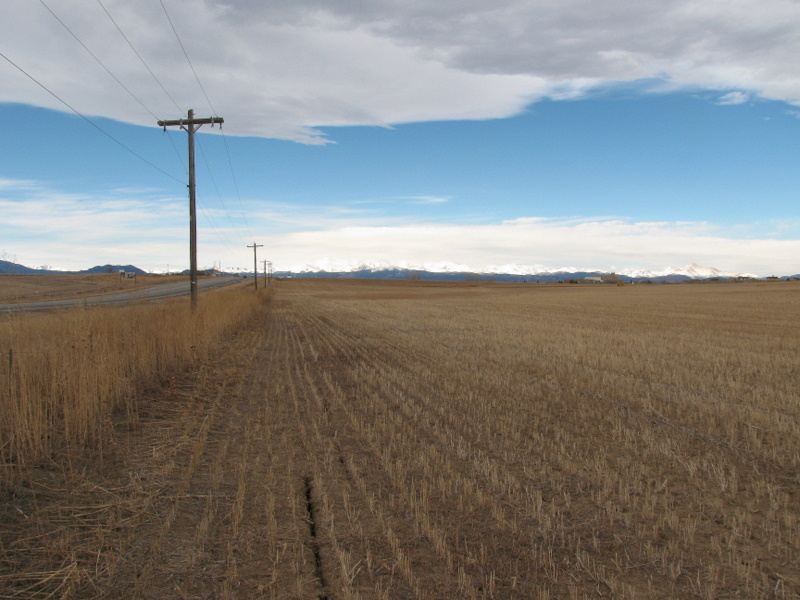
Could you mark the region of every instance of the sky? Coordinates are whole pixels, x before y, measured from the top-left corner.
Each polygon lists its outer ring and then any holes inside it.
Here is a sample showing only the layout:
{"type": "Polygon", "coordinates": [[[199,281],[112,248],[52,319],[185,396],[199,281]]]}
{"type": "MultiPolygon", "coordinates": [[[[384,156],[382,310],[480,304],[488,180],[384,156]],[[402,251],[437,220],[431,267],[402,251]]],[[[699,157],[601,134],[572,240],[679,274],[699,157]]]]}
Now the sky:
{"type": "Polygon", "coordinates": [[[530,272],[565,269],[661,272],[693,263],[731,273],[790,275],[800,272],[800,4],[790,0],[481,0],[296,0],[290,3],[273,0],[34,0],[7,4],[0,26],[0,256],[26,266],[78,270],[101,264],[132,264],[151,272],[179,271],[189,266],[187,134],[176,127],[163,129],[155,122],[187,116],[224,118],[223,127],[203,125],[196,136],[199,267],[252,270],[254,242],[261,260],[270,260],[275,270],[377,264],[416,268],[530,272]]]}

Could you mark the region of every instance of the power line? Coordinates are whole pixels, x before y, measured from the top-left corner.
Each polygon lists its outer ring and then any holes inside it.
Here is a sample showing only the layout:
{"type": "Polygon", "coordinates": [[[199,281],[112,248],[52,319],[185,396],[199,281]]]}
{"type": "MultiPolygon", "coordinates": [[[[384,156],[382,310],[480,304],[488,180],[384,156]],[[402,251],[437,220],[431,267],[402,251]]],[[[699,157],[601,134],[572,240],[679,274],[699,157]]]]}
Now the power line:
{"type": "Polygon", "coordinates": [[[217,222],[210,213],[210,209],[206,205],[201,196],[197,195],[197,201],[200,210],[203,214],[209,226],[223,245],[231,258],[235,258],[233,247],[226,241],[217,222]]]}
{"type": "MultiPolygon", "coordinates": [[[[125,34],[117,22],[103,4],[101,0],[97,0],[100,6],[116,28],[120,34],[148,72],[164,93],[181,112],[183,112],[173,97],[169,93],[141,55],[136,49],[130,40],[125,34]]],[[[187,168],[184,164],[180,153],[171,137],[167,137],[181,164],[183,166],[184,172],[188,172],[187,168]]],[[[148,112],[158,121],[158,116],[151,111],[148,112]]],[[[77,38],[73,33],[73,37],[77,38]]]]}
{"type": "MultiPolygon", "coordinates": [[[[77,115],[129,152],[152,167],[176,181],[182,182],[140,155],[95,123],[89,119],[5,55],[0,53],[5,60],[42,88],[77,115]]],[[[48,6],[44,0],[39,1],[61,25],[118,84],[152,116],[158,121],[158,116],[133,93],[89,48],[52,9],[48,6]]],[[[165,94],[180,111],[180,107],[163,85],[100,0],[98,3],[119,32],[165,94]]],[[[191,62],[162,1],[162,6],[184,54],[201,89],[213,112],[214,108],[191,62]]],[[[201,201],[201,209],[208,223],[231,256],[233,256],[232,249],[225,240],[215,220],[201,201]]],[[[201,145],[201,151],[218,196],[231,224],[236,228],[220,193],[204,151],[201,145]]],[[[167,135],[170,143],[181,161],[181,156],[171,137],[167,135]]],[[[232,165],[226,141],[225,143],[228,160],[233,175],[232,165]]],[[[222,123],[222,119],[215,118],[209,121],[222,123]]],[[[234,183],[238,195],[238,188],[234,177],[234,183]]]]}
{"type": "Polygon", "coordinates": [[[203,146],[198,139],[196,140],[213,185],[222,207],[228,218],[228,220],[235,229],[237,228],[236,224],[234,223],[221,194],[218,187],[209,163],[209,162],[203,146]]]}
{"type": "Polygon", "coordinates": [[[177,40],[201,90],[203,93],[211,109],[213,115],[217,116],[217,113],[214,108],[203,86],[180,38],[175,27],[165,6],[163,0],[159,0],[163,10],[171,26],[177,40]]]}
{"type": "MultiPolygon", "coordinates": [[[[42,0],[40,2],[50,13],[110,76],[157,121],[159,117],[134,94],[82,41],[50,7],[42,0]]],[[[120,33],[140,59],[151,74],[155,79],[155,76],[141,57],[121,30],[117,24],[99,0],[97,1],[117,28],[120,33]]],[[[171,137],[168,137],[169,141],[175,152],[181,162],[181,156],[171,137]]],[[[173,98],[163,89],[170,99],[173,98]]],[[[156,77],[157,83],[161,84],[156,77]]]]}
{"type": "Polygon", "coordinates": [[[227,137],[222,131],[222,127],[219,128],[222,135],[226,151],[227,158],[235,191],[237,196],[242,216],[246,227],[251,238],[253,237],[252,232],[249,226],[249,221],[247,220],[245,211],[243,207],[242,201],[237,181],[235,175],[231,158],[227,142],[227,137]]]}
{"type": "Polygon", "coordinates": [[[0,51],[0,56],[18,70],[78,116],[131,154],[158,171],[179,183],[183,182],[162,169],[139,154],[102,128],[80,112],[35,78],[0,51]]]}
{"type": "MultiPolygon", "coordinates": [[[[170,16],[164,4],[163,0],[159,0],[166,17],[189,65],[202,92],[211,108],[212,114],[218,115],[201,81],[185,48],[170,16]]],[[[248,220],[246,218],[233,166],[227,142],[227,137],[222,130],[222,126],[220,126],[220,131],[223,137],[228,162],[232,179],[245,225],[252,238],[252,233],[250,229],[248,220]]]]}
{"type": "Polygon", "coordinates": [[[175,152],[182,167],[184,172],[188,174],[188,167],[184,162],[182,156],[179,151],[172,137],[169,133],[165,131],[164,134],[166,136],[175,152]]]}
{"type": "Polygon", "coordinates": [[[100,0],[96,0],[103,10],[117,29],[120,34],[125,40],[147,70],[165,94],[173,103],[180,113],[184,112],[183,110],[169,93],[140,54],[136,49],[115,20],[100,0]]]}
{"type": "Polygon", "coordinates": [[[89,54],[127,93],[154,118],[157,120],[158,116],[149,108],[106,66],[81,40],[66,24],[43,0],[38,0],[50,13],[66,30],[89,54]]]}

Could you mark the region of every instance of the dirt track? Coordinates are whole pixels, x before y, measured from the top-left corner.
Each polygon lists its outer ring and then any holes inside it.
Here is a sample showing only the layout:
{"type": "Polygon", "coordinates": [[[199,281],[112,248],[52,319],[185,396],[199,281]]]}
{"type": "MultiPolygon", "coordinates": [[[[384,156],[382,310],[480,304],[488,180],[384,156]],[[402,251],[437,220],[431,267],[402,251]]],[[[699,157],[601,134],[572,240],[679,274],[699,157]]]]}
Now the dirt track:
{"type": "MultiPolygon", "coordinates": [[[[518,356],[510,351],[521,339],[498,334],[478,319],[487,311],[511,314],[510,323],[551,301],[557,307],[567,296],[525,296],[519,306],[481,289],[437,287],[406,291],[400,288],[295,283],[281,291],[268,312],[220,352],[218,360],[172,382],[143,402],[135,419],[120,415],[114,439],[96,460],[79,462],[66,472],[47,466],[30,482],[9,493],[3,515],[5,575],[0,576],[0,597],[135,598],[661,598],[792,598],[800,589],[795,555],[798,481],[789,464],[730,443],[711,420],[705,430],[696,416],[641,404],[640,397],[663,395],[668,406],[703,396],[671,382],[668,369],[657,383],[648,375],[617,371],[580,354],[567,366],[550,339],[518,356]],[[754,470],[764,476],[763,493],[745,480],[754,470]],[[704,472],[722,465],[726,479],[704,472]]],[[[575,322],[596,317],[571,310],[575,322]]],[[[783,387],[774,387],[768,395],[782,398],[783,387]]]]}

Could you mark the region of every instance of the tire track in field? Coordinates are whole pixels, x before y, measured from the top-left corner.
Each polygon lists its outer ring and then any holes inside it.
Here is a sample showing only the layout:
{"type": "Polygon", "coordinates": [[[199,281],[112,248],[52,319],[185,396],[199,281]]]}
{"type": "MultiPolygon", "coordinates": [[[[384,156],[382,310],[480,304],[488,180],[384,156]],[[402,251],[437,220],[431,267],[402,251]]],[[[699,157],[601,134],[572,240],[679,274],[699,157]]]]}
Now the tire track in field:
{"type": "MultiPolygon", "coordinates": [[[[433,593],[435,597],[453,596],[476,597],[476,588],[463,566],[453,564],[453,555],[447,546],[444,533],[429,516],[420,512],[416,498],[409,493],[404,482],[397,478],[391,462],[381,450],[380,439],[373,428],[361,429],[361,441],[357,443],[361,454],[366,447],[371,457],[367,462],[375,462],[382,465],[383,473],[378,478],[390,481],[392,489],[382,500],[382,504],[387,504],[395,514],[414,515],[410,522],[413,526],[409,540],[419,536],[412,531],[422,532],[431,550],[426,550],[417,543],[407,552],[402,551],[392,528],[388,540],[393,549],[398,564],[403,565],[409,584],[417,590],[440,590],[433,593]],[[416,569],[430,572],[432,565],[441,562],[443,567],[433,576],[427,575],[421,583],[417,582],[412,561],[417,563],[416,569]],[[452,581],[452,590],[447,588],[447,580],[452,581]]],[[[317,319],[309,318],[305,312],[302,316],[307,325],[303,329],[306,334],[305,342],[300,348],[326,345],[334,357],[343,354],[358,356],[359,352],[351,341],[334,334],[317,319]]],[[[307,374],[309,362],[305,362],[296,369],[306,371],[306,377],[322,414],[327,415],[330,409],[330,402],[325,400],[326,395],[330,395],[330,371],[313,364],[314,371],[322,371],[324,382],[318,377],[312,378],[307,374]]],[[[339,464],[346,465],[341,454],[353,450],[352,446],[344,447],[341,436],[337,448],[339,464]]],[[[374,498],[370,505],[371,511],[379,520],[384,530],[388,520],[384,513],[376,512],[374,498]]],[[[407,526],[408,517],[403,518],[394,522],[394,528],[407,526]]],[[[353,429],[355,422],[351,412],[348,416],[350,421],[349,428],[353,429]]],[[[355,476],[352,470],[345,474],[351,479],[355,476]]],[[[313,354],[318,358],[323,352],[315,350],[313,354]]],[[[388,440],[394,432],[389,432],[383,437],[388,440]]],[[[370,417],[363,422],[371,422],[370,417]]]]}
{"type": "MultiPolygon", "coordinates": [[[[514,589],[520,583],[548,580],[554,585],[565,584],[564,573],[560,582],[555,579],[553,548],[560,548],[557,555],[572,556],[581,551],[576,539],[593,537],[593,530],[580,533],[581,529],[592,525],[593,520],[571,519],[570,499],[562,484],[568,478],[586,478],[585,473],[565,468],[556,462],[559,478],[553,478],[552,468],[545,480],[556,480],[555,491],[549,483],[531,481],[530,475],[523,475],[530,483],[520,481],[519,466],[531,457],[512,450],[500,451],[504,456],[496,458],[498,449],[497,440],[492,440],[494,447],[480,441],[484,436],[479,428],[466,427],[467,419],[458,420],[452,408],[432,403],[435,389],[410,386],[410,371],[395,367],[409,362],[400,349],[382,352],[383,348],[358,349],[357,336],[353,333],[350,342],[357,356],[352,372],[342,376],[339,380],[356,379],[362,386],[357,393],[370,395],[370,406],[384,405],[383,412],[376,411],[366,421],[379,423],[394,419],[375,437],[380,440],[393,439],[397,445],[417,444],[416,464],[392,464],[385,456],[378,453],[390,477],[401,490],[408,482],[421,488],[425,503],[435,504],[436,490],[427,483],[436,465],[444,466],[440,471],[451,473],[450,484],[438,484],[441,489],[458,489],[463,499],[475,494],[478,500],[469,510],[491,511],[489,515],[479,519],[480,531],[473,530],[472,538],[484,537],[488,528],[498,530],[498,535],[513,540],[516,547],[531,547],[532,558],[527,564],[517,565],[516,572],[507,573],[514,589]],[[368,386],[369,372],[388,377],[389,382],[372,381],[368,386]],[[526,540],[524,531],[541,532],[526,540]],[[560,536],[560,544],[556,547],[554,536],[560,536]],[[460,457],[456,464],[450,456],[460,457]],[[510,515],[503,505],[510,507],[510,515]],[[565,499],[556,496],[564,493],[565,499]]],[[[452,556],[456,556],[461,568],[476,564],[476,555],[485,556],[485,546],[465,549],[471,529],[463,530],[458,523],[450,522],[445,529],[455,532],[449,542],[430,529],[436,514],[445,515],[450,499],[439,493],[440,502],[437,509],[420,517],[442,557],[452,563],[452,556]]],[[[614,589],[622,589],[608,574],[597,569],[589,555],[582,558],[593,578],[614,589]]],[[[485,564],[485,570],[472,570],[486,581],[484,588],[492,585],[495,573],[485,564]]],[[[341,331],[331,336],[347,338],[341,331]]],[[[498,572],[504,567],[494,563],[498,572]]],[[[416,500],[411,498],[408,503],[413,506],[416,500]]]]}
{"type": "Polygon", "coordinates": [[[251,412],[246,421],[253,425],[246,437],[253,459],[241,476],[251,492],[242,500],[240,531],[236,535],[237,585],[229,587],[228,597],[245,598],[319,598],[313,564],[313,553],[309,543],[309,533],[302,475],[305,471],[305,457],[293,407],[293,382],[286,377],[286,368],[291,342],[290,322],[285,319],[286,307],[277,302],[263,324],[264,330],[255,333],[260,355],[256,368],[258,372],[249,401],[251,412]]]}
{"type": "MultiPolygon", "coordinates": [[[[297,329],[295,341],[299,356],[293,365],[296,380],[303,381],[311,411],[301,412],[298,404],[298,417],[309,444],[311,454],[323,459],[317,463],[328,472],[334,470],[337,498],[342,498],[341,504],[352,505],[355,497],[360,505],[353,510],[365,509],[367,500],[352,484],[352,475],[346,471],[344,456],[350,448],[345,446],[346,437],[342,428],[346,422],[336,415],[327,396],[327,385],[322,381],[327,371],[326,365],[317,360],[320,355],[318,347],[328,345],[336,351],[336,344],[319,338],[319,328],[310,325],[306,319],[302,319],[303,325],[297,329]],[[317,440],[316,448],[311,447],[310,440],[317,440]],[[338,420],[335,424],[330,419],[338,420]]],[[[425,544],[420,545],[419,534],[405,518],[395,522],[388,539],[390,547],[376,548],[374,540],[383,536],[372,536],[373,542],[365,550],[358,550],[345,533],[343,538],[347,544],[338,544],[338,535],[332,535],[328,541],[339,558],[340,582],[344,580],[346,594],[354,594],[357,587],[374,592],[381,584],[377,574],[371,574],[369,567],[363,578],[352,574],[353,564],[363,561],[374,564],[382,562],[380,555],[375,556],[374,551],[389,552],[394,558],[391,564],[391,577],[397,569],[404,572],[417,597],[428,597],[423,590],[435,590],[448,580],[448,568],[430,570],[439,560],[432,548],[426,550],[425,544]],[[409,560],[411,556],[426,573],[424,585],[417,583],[409,560]],[[399,545],[399,536],[393,533],[400,526],[401,534],[412,546],[410,552],[403,552],[399,545]],[[367,587],[367,578],[373,586],[367,587]]],[[[338,521],[336,527],[340,531],[342,521],[357,530],[356,535],[364,530],[363,516],[354,528],[353,519],[346,515],[345,519],[338,521]]],[[[377,514],[377,520],[366,527],[386,533],[386,518],[377,514]]],[[[408,513],[409,506],[392,504],[394,512],[408,513]]],[[[395,593],[403,597],[396,580],[391,589],[393,598],[395,593]]],[[[363,442],[357,442],[358,454],[363,455],[363,442]]],[[[335,511],[339,502],[327,502],[335,511]]],[[[376,572],[384,568],[379,563],[376,572]]],[[[455,594],[457,589],[454,585],[451,591],[455,594]]],[[[384,487],[384,482],[374,488],[384,487]]],[[[367,514],[375,515],[371,509],[367,514]]],[[[432,597],[444,597],[446,594],[432,597]]],[[[299,315],[296,320],[301,323],[299,315]]]]}
{"type": "MultiPolygon", "coordinates": [[[[565,558],[579,556],[578,566],[594,580],[609,580],[592,556],[599,556],[580,544],[581,539],[598,539],[605,557],[616,552],[623,556],[625,570],[635,569],[639,581],[656,581],[662,589],[669,589],[674,576],[672,563],[663,559],[654,561],[647,528],[673,528],[671,522],[663,524],[659,512],[672,512],[676,495],[656,496],[649,488],[635,485],[629,490],[617,489],[616,480],[608,481],[604,474],[617,471],[602,453],[586,454],[589,447],[579,445],[574,422],[562,431],[543,429],[542,433],[557,434],[542,450],[549,448],[552,462],[549,472],[535,473],[539,481],[532,477],[533,473],[521,473],[515,466],[533,458],[531,441],[522,427],[522,420],[509,422],[510,440],[488,439],[479,419],[458,415],[453,406],[444,407],[435,400],[453,393],[453,388],[440,388],[427,363],[415,356],[416,373],[403,367],[411,363],[401,340],[399,345],[389,348],[386,343],[375,343],[376,328],[368,329],[367,340],[359,340],[360,324],[337,311],[336,332],[332,334],[363,350],[357,358],[344,363],[343,368],[351,367],[351,372],[335,377],[350,398],[370,388],[374,393],[373,402],[394,401],[394,410],[406,416],[422,438],[430,436],[431,452],[440,451],[439,442],[449,442],[451,451],[460,451],[473,460],[473,472],[488,490],[515,486],[519,494],[531,485],[540,487],[559,503],[560,522],[556,523],[565,558]],[[614,538],[604,538],[601,526],[570,516],[570,504],[581,513],[613,524],[614,538]],[[364,381],[372,373],[385,376],[392,384],[388,386],[372,381],[371,388],[364,381]],[[556,486],[542,486],[541,475],[548,477],[558,474],[556,486]],[[632,522],[627,516],[623,521],[619,511],[640,511],[632,522]],[[500,473],[496,481],[486,477],[492,470],[500,473]],[[591,527],[580,536],[573,523],[579,527],[591,527]],[[474,460],[482,455],[495,465],[474,460]],[[349,379],[359,382],[362,387],[357,389],[349,379]],[[558,494],[564,494],[564,500],[559,502],[558,494]],[[564,532],[569,536],[564,547],[564,532]],[[415,403],[420,409],[408,408],[415,403]],[[582,498],[583,507],[575,502],[582,498]],[[445,421],[430,418],[437,415],[445,421]]],[[[642,437],[646,435],[649,469],[638,465],[637,474],[665,472],[682,505],[693,505],[692,485],[700,486],[709,497],[715,497],[716,477],[714,473],[683,488],[671,455],[663,455],[662,445],[669,442],[667,434],[649,420],[619,423],[619,416],[603,408],[601,399],[578,398],[580,390],[559,390],[555,392],[591,405],[597,418],[592,427],[602,426],[632,456],[640,456],[643,450],[642,437]],[[636,437],[627,434],[641,426],[646,430],[636,437]]],[[[684,566],[680,589],[696,589],[692,573],[700,580],[702,565],[691,559],[693,555],[714,552],[713,541],[727,534],[728,524],[708,522],[709,531],[686,551],[679,551],[672,560],[684,566]]],[[[699,505],[689,510],[701,515],[714,507],[699,505]]],[[[735,498],[725,493],[723,500],[731,510],[735,507],[735,498]]],[[[331,319],[319,318],[318,322],[332,330],[331,319]]],[[[565,409],[550,401],[544,405],[559,412],[565,409]]],[[[636,584],[636,580],[627,575],[621,585],[636,584]]],[[[313,307],[320,314],[334,309],[313,307]]],[[[531,497],[533,504],[549,498],[531,497]]],[[[435,360],[436,352],[430,351],[424,354],[435,360]]],[[[341,352],[341,357],[351,357],[353,353],[341,352]]],[[[759,516],[748,518],[758,522],[759,516]]],[[[384,416],[376,411],[374,417],[384,416]]]]}

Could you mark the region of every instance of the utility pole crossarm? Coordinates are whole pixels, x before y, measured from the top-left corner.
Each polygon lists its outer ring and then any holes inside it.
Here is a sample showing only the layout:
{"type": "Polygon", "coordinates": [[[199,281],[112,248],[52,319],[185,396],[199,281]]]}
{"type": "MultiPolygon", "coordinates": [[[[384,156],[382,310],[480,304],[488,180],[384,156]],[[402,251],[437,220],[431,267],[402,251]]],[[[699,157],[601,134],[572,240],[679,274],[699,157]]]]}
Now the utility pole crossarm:
{"type": "Polygon", "coordinates": [[[224,119],[220,117],[212,117],[208,118],[202,118],[198,119],[192,118],[188,119],[166,120],[161,120],[157,121],[157,124],[162,127],[174,126],[178,126],[182,127],[186,125],[220,124],[224,124],[224,119]]]}

